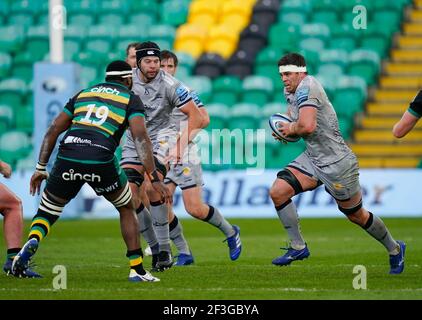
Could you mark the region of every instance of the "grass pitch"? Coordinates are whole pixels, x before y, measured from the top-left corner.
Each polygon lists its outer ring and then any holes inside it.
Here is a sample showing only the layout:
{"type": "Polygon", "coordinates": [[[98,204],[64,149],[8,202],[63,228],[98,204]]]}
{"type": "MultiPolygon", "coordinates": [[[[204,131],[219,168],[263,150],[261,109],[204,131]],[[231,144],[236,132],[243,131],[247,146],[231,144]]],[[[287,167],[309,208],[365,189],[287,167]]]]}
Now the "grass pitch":
{"type": "MultiPolygon", "coordinates": [[[[274,219],[229,219],[240,226],[243,251],[239,260],[233,262],[229,259],[227,247],[220,232],[207,224],[196,220],[182,220],[185,234],[195,257],[195,264],[187,267],[175,267],[157,275],[162,281],[158,283],[131,283],[127,282],[128,270],[128,261],[125,255],[126,250],[120,233],[119,220],[59,221],[53,226],[51,234],[42,242],[34,260],[37,265],[36,270],[43,275],[43,279],[18,279],[0,274],[0,299],[152,299],[156,300],[171,299],[207,300],[246,299],[256,300],[315,299],[422,299],[422,219],[383,219],[395,237],[407,243],[405,272],[400,275],[389,275],[388,256],[383,247],[358,227],[343,219],[301,219],[302,230],[311,252],[310,259],[294,262],[290,267],[276,267],[271,264],[272,259],[281,254],[279,247],[285,245],[286,234],[279,221],[274,219]],[[67,290],[53,290],[53,281],[56,274],[52,271],[55,265],[65,265],[67,272],[67,290]],[[367,290],[355,290],[352,284],[355,276],[353,269],[356,264],[366,266],[367,290]]],[[[151,257],[145,257],[145,266],[150,269],[151,257]]],[[[2,238],[2,249],[5,257],[5,246],[2,238]]]]}

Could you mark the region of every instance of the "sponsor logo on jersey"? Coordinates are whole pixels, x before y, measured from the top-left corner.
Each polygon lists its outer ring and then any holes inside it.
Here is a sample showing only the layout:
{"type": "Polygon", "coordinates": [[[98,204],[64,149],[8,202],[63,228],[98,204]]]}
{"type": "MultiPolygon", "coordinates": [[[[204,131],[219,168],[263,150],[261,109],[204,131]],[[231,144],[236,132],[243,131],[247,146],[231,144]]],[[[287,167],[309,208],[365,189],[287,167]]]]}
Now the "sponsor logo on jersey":
{"type": "Polygon", "coordinates": [[[76,173],[74,169],[69,169],[69,171],[67,172],[63,172],[62,175],[63,180],[68,181],[76,181],[97,182],[101,182],[101,176],[97,175],[93,173],[89,174],[76,173]]]}
{"type": "Polygon", "coordinates": [[[95,87],[90,90],[91,92],[104,93],[118,95],[120,94],[120,91],[119,91],[114,88],[107,87],[101,86],[97,87],[95,87]]]}
{"type": "Polygon", "coordinates": [[[117,183],[116,181],[115,183],[109,186],[103,188],[97,187],[99,188],[94,188],[95,192],[98,193],[110,192],[115,190],[118,189],[119,185],[118,181],[117,183]]]}
{"type": "Polygon", "coordinates": [[[189,92],[185,86],[181,85],[176,89],[176,93],[180,101],[180,102],[184,102],[189,96],[189,92]]]}
{"type": "Polygon", "coordinates": [[[64,143],[67,144],[71,143],[84,144],[92,144],[92,141],[88,139],[83,139],[79,137],[69,136],[65,139],[64,143]]]}

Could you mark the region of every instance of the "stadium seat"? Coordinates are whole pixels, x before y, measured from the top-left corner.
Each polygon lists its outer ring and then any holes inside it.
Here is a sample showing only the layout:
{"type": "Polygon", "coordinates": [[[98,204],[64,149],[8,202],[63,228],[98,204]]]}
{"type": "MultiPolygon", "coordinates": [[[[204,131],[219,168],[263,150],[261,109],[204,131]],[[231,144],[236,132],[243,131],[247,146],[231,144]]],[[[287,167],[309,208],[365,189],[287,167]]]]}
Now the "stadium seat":
{"type": "Polygon", "coordinates": [[[0,52],[0,79],[5,77],[9,74],[11,66],[12,60],[11,56],[8,53],[0,52]]]}
{"type": "Polygon", "coordinates": [[[18,1],[11,1],[10,10],[11,13],[21,13],[29,15],[36,15],[42,12],[44,12],[48,11],[48,2],[42,1],[41,1],[16,0],[18,1]]]}
{"type": "Polygon", "coordinates": [[[30,140],[27,134],[21,131],[9,131],[0,136],[0,158],[4,161],[13,165],[15,164],[17,160],[26,157],[30,152],[32,148],[30,140]]]}
{"type": "Polygon", "coordinates": [[[117,31],[115,27],[111,25],[107,25],[99,24],[98,25],[94,25],[89,27],[88,35],[89,41],[96,40],[100,40],[111,41],[115,38],[117,31]]]}
{"type": "Polygon", "coordinates": [[[253,130],[257,129],[260,117],[260,108],[258,105],[251,103],[240,103],[232,106],[230,114],[230,120],[228,124],[230,130],[238,129],[242,130],[249,129],[253,129],[253,130]]]}
{"type": "Polygon", "coordinates": [[[212,91],[212,85],[211,80],[204,76],[191,76],[185,81],[189,86],[191,89],[195,90],[204,104],[206,104],[209,102],[212,91]]]}
{"type": "Polygon", "coordinates": [[[188,53],[195,58],[198,58],[202,52],[204,47],[205,41],[207,34],[205,29],[197,25],[185,24],[177,29],[176,33],[176,37],[174,46],[177,51],[182,51],[188,53]]]}
{"type": "Polygon", "coordinates": [[[211,103],[206,106],[208,114],[209,114],[210,118],[210,123],[207,127],[206,130],[210,132],[211,130],[216,129],[224,129],[226,126],[226,122],[229,116],[229,108],[227,105],[218,103],[211,103]]]}
{"type": "Polygon", "coordinates": [[[222,56],[223,58],[227,59],[233,52],[236,48],[238,40],[238,35],[235,30],[231,29],[229,25],[221,24],[215,26],[211,29],[209,31],[205,46],[206,51],[218,54],[222,56]]]}
{"type": "Polygon", "coordinates": [[[253,8],[253,12],[251,22],[258,25],[265,30],[266,34],[271,25],[277,21],[278,17],[278,12],[280,5],[279,0],[258,0],[253,8]]]}
{"type": "Polygon", "coordinates": [[[287,23],[274,24],[276,25],[271,26],[268,37],[271,46],[278,49],[286,52],[297,51],[298,47],[298,38],[297,34],[300,29],[298,26],[291,25],[287,23]],[[282,33],[282,37],[280,36],[282,33]]]}
{"type": "Polygon", "coordinates": [[[19,108],[19,115],[16,119],[16,129],[27,134],[32,134],[34,127],[34,109],[32,105],[27,106],[19,108]]]}
{"type": "Polygon", "coordinates": [[[13,128],[15,123],[14,116],[14,108],[9,105],[4,104],[0,104],[0,119],[1,127],[7,129],[13,128]]]}
{"type": "MultiPolygon", "coordinates": [[[[137,5],[138,1],[113,0],[112,0],[104,0],[99,2],[99,5],[97,9],[97,12],[101,18],[102,15],[106,15],[112,13],[117,14],[121,16],[125,16],[131,9],[135,10],[135,8],[129,6],[137,5]]],[[[141,1],[144,3],[147,1],[141,1]]]]}
{"type": "Polygon", "coordinates": [[[149,29],[149,36],[151,39],[155,39],[157,41],[166,41],[172,44],[169,48],[167,45],[167,49],[171,49],[172,47],[173,42],[175,38],[176,31],[174,27],[170,25],[164,24],[153,24],[149,29]]]}
{"type": "Polygon", "coordinates": [[[228,75],[233,75],[239,77],[241,80],[252,73],[252,68],[254,57],[250,55],[247,51],[238,50],[229,58],[226,64],[226,68],[225,73],[228,75]]]}
{"type": "Polygon", "coordinates": [[[88,27],[89,27],[95,23],[95,15],[93,15],[89,13],[76,13],[74,14],[69,14],[68,19],[68,24],[72,25],[76,25],[87,28],[88,27]]]}
{"type": "Polygon", "coordinates": [[[126,21],[125,17],[123,15],[116,13],[105,13],[107,14],[103,14],[99,15],[98,20],[98,24],[114,26],[115,27],[119,27],[125,23],[126,21]]]}
{"type": "Polygon", "coordinates": [[[238,102],[238,96],[240,95],[242,83],[240,79],[236,77],[232,76],[224,76],[216,78],[213,82],[213,93],[211,99],[213,103],[222,103],[231,106],[238,102]]]}
{"type": "MultiPolygon", "coordinates": [[[[343,73],[348,63],[348,52],[344,50],[339,50],[333,49],[331,50],[322,50],[319,55],[320,65],[320,69],[323,65],[328,64],[336,65],[341,69],[341,73],[343,73]]],[[[337,74],[339,73],[334,73],[337,74]]]]}
{"type": "Polygon", "coordinates": [[[375,81],[375,75],[379,73],[380,67],[380,59],[377,53],[371,50],[359,49],[361,50],[356,50],[350,53],[349,57],[350,63],[349,61],[348,73],[351,75],[358,76],[364,79],[368,85],[372,85],[375,81]]]}
{"type": "Polygon", "coordinates": [[[265,105],[261,110],[262,119],[266,122],[264,127],[268,126],[268,120],[270,116],[276,113],[286,113],[288,108],[287,103],[279,102],[273,102],[265,105]]]}
{"type": "Polygon", "coordinates": [[[20,79],[9,78],[0,82],[0,101],[6,103],[14,108],[19,108],[22,104],[22,98],[25,94],[27,90],[27,87],[24,81],[20,79]]]}
{"type": "Polygon", "coordinates": [[[84,26],[74,25],[67,25],[67,28],[63,31],[65,39],[66,40],[74,40],[78,42],[84,42],[82,41],[86,38],[87,32],[86,28],[82,27],[84,26]]]}
{"type": "Polygon", "coordinates": [[[176,0],[172,0],[168,1],[164,1],[161,6],[162,6],[160,11],[161,15],[161,23],[168,24],[172,25],[176,27],[182,25],[187,21],[188,7],[188,2],[184,2],[176,0]]]}
{"type": "Polygon", "coordinates": [[[241,32],[239,40],[238,49],[243,50],[248,52],[255,57],[258,52],[264,47],[266,46],[267,42],[267,36],[266,32],[263,28],[256,24],[250,24],[241,32]]]}
{"type": "Polygon", "coordinates": [[[299,27],[307,23],[307,14],[303,12],[287,12],[283,10],[282,9],[279,13],[278,19],[279,23],[295,26],[293,27],[299,27]]]}
{"type": "Polygon", "coordinates": [[[25,28],[26,29],[31,26],[34,25],[34,17],[30,15],[23,13],[16,13],[18,14],[13,14],[8,17],[8,25],[11,26],[15,25],[16,26],[20,26],[25,28]]]}
{"type": "Polygon", "coordinates": [[[214,79],[221,75],[224,71],[225,61],[220,55],[212,53],[204,54],[197,60],[194,73],[197,75],[205,76],[211,79],[214,79]]]}
{"type": "Polygon", "coordinates": [[[217,2],[212,2],[201,0],[199,1],[192,1],[189,7],[188,22],[192,24],[200,24],[207,27],[208,30],[212,26],[217,23],[219,12],[220,14],[220,4],[217,2]]]}
{"type": "Polygon", "coordinates": [[[0,47],[2,52],[7,52],[11,53],[18,52],[22,48],[24,39],[25,39],[24,32],[24,28],[21,26],[9,26],[7,27],[0,27],[0,47]]]}
{"type": "Polygon", "coordinates": [[[241,101],[247,103],[252,103],[256,104],[262,108],[270,99],[272,95],[273,91],[273,84],[270,78],[259,76],[247,76],[243,81],[242,89],[243,89],[241,101]]]}
{"type": "MultiPolygon", "coordinates": [[[[143,37],[145,36],[144,33],[148,33],[149,27],[153,25],[155,22],[155,18],[150,14],[148,14],[144,12],[141,12],[137,13],[133,13],[129,14],[129,18],[127,24],[132,26],[133,25],[138,27],[138,36],[143,37]],[[139,32],[140,28],[142,28],[143,32],[139,32]]],[[[119,30],[123,32],[123,28],[119,30]]]]}

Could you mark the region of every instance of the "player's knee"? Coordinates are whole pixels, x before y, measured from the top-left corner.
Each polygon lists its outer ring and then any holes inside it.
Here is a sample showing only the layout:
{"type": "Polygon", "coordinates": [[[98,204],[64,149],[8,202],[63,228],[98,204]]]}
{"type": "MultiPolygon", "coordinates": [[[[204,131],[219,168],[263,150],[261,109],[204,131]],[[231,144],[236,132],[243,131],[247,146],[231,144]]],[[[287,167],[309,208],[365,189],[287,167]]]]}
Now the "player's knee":
{"type": "Polygon", "coordinates": [[[273,202],[276,203],[283,203],[292,197],[291,196],[289,190],[287,190],[287,188],[282,187],[273,185],[270,190],[270,196],[273,202]]]}
{"type": "Polygon", "coordinates": [[[348,208],[345,208],[339,205],[338,207],[341,212],[346,215],[347,218],[352,222],[359,225],[364,225],[366,220],[365,218],[365,214],[366,210],[362,207],[362,201],[360,201],[360,202],[352,207],[348,208]]]}

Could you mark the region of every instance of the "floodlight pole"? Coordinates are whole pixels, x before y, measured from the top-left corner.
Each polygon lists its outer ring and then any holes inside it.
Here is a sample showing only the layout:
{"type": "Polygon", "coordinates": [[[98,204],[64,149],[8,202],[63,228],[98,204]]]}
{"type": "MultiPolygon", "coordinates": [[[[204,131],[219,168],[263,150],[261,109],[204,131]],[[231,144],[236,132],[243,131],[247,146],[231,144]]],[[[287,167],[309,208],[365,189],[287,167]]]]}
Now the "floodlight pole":
{"type": "Polygon", "coordinates": [[[64,6],[62,0],[49,0],[49,35],[50,55],[50,59],[51,63],[63,63],[63,31],[66,27],[66,10],[64,6]]]}

